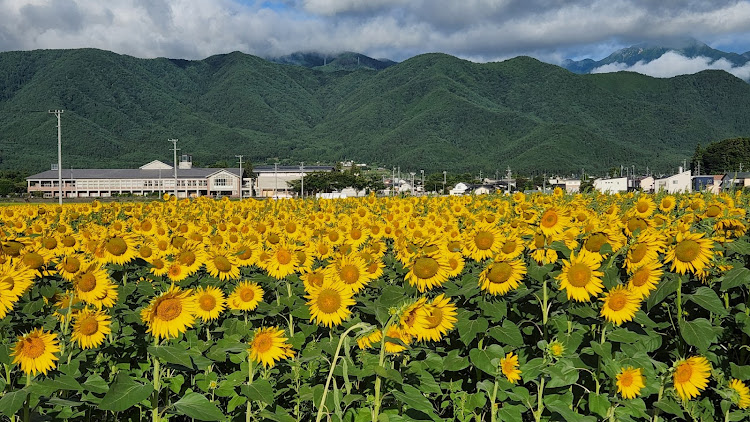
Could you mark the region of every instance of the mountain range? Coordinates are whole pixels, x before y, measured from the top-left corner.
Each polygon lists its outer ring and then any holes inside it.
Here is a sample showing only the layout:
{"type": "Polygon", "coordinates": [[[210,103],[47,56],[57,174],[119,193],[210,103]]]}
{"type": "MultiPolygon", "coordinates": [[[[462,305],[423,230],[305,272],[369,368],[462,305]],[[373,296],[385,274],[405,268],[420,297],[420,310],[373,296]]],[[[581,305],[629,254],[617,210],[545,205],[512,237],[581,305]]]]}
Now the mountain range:
{"type": "Polygon", "coordinates": [[[396,64],[374,59],[367,66],[384,66],[381,70],[363,68],[364,57],[355,56],[360,64],[347,71],[345,61],[325,58],[322,67],[315,55],[288,57],[283,64],[238,52],[213,56],[202,60],[142,59],[95,49],[21,51],[0,53],[0,169],[46,170],[56,159],[56,119],[47,110],[62,108],[63,168],[135,167],[155,159],[171,162],[171,138],[178,138],[180,153],[192,154],[195,164],[233,163],[238,153],[253,163],[330,163],[345,159],[404,170],[494,172],[510,166],[514,172],[594,173],[625,165],[667,172],[691,157],[697,144],[750,134],[750,85],[723,71],[707,71],[663,80],[629,72],[582,75],[525,56],[484,65],[437,53],[417,56],[396,64]]]}
{"type": "Polygon", "coordinates": [[[574,60],[568,59],[562,62],[561,66],[575,73],[582,74],[590,73],[596,69],[606,65],[621,64],[632,66],[638,63],[648,63],[661,57],[668,52],[673,52],[687,58],[703,57],[714,61],[723,59],[735,66],[743,66],[750,62],[750,51],[741,54],[726,52],[712,48],[704,43],[694,39],[680,39],[657,43],[642,43],[621,49],[600,60],[594,60],[589,58],[581,60],[574,60]]]}

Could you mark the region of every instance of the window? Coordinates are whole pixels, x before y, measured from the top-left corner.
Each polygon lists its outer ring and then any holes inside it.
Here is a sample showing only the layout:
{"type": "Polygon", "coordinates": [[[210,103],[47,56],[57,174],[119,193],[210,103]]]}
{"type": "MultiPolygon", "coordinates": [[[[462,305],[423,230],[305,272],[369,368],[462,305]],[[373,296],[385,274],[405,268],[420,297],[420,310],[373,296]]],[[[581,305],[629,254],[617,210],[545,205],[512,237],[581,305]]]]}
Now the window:
{"type": "Polygon", "coordinates": [[[229,186],[229,182],[228,179],[224,178],[216,178],[214,181],[214,186],[229,186]]]}

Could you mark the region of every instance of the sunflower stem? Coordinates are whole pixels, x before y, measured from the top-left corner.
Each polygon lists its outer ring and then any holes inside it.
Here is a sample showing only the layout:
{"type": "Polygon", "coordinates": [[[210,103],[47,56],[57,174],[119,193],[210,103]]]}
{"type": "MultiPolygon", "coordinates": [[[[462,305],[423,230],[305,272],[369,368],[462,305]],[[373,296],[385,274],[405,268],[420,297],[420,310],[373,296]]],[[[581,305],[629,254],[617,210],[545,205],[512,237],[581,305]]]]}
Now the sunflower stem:
{"type": "Polygon", "coordinates": [[[331,368],[327,377],[317,414],[316,422],[320,422],[323,417],[323,411],[328,391],[329,386],[333,376],[337,361],[339,357],[342,346],[349,333],[355,329],[367,326],[366,323],[361,322],[356,324],[348,329],[341,335],[331,363],[331,368]]]}
{"type": "Polygon", "coordinates": [[[499,374],[496,374],[495,379],[493,390],[490,396],[490,402],[491,422],[496,422],[497,418],[498,404],[496,403],[496,399],[499,386],[498,381],[499,374]]]}
{"type": "MultiPolygon", "coordinates": [[[[29,422],[30,420],[30,405],[31,395],[29,395],[25,401],[24,403],[23,412],[23,421],[25,422],[29,422]]],[[[27,374],[26,383],[25,387],[27,387],[31,385],[31,380],[32,380],[30,371],[27,374]]]]}
{"type": "MultiPolygon", "coordinates": [[[[254,367],[253,360],[248,352],[248,377],[247,386],[251,386],[253,381],[254,375],[254,367]]],[[[246,413],[246,422],[250,422],[252,415],[252,401],[249,397],[247,400],[246,413]]]]}
{"type": "MultiPolygon", "coordinates": [[[[372,414],[372,422],[377,422],[379,415],[382,398],[380,392],[382,381],[381,377],[376,372],[376,376],[374,388],[374,404],[372,414]]],[[[387,322],[383,329],[381,343],[379,359],[379,367],[384,369],[385,355],[385,340],[390,327],[398,316],[396,312],[387,322]]]]}
{"type": "Polygon", "coordinates": [[[541,421],[541,417],[544,409],[543,400],[543,394],[545,383],[545,379],[542,375],[541,381],[538,388],[537,401],[537,410],[533,414],[535,421],[537,422],[541,421]]]}
{"type": "MultiPolygon", "coordinates": [[[[152,422],[160,422],[160,417],[158,408],[160,385],[160,362],[156,356],[152,355],[153,367],[153,383],[154,391],[152,395],[151,401],[152,413],[152,422]]],[[[158,347],[159,343],[158,337],[155,337],[154,341],[154,345],[158,347]]]]}
{"type": "MultiPolygon", "coordinates": [[[[658,393],[658,397],[657,402],[660,402],[662,398],[664,390],[665,382],[664,377],[662,377],[661,382],[660,389],[658,393]]],[[[658,422],[659,420],[659,413],[660,409],[657,407],[655,407],[652,422],[658,422]]]]}
{"type": "Polygon", "coordinates": [[[548,334],[547,333],[547,326],[549,309],[548,306],[548,293],[547,284],[548,280],[545,278],[543,282],[542,314],[543,332],[545,337],[545,341],[547,341],[548,334]]]}
{"type": "MultiPolygon", "coordinates": [[[[294,330],[293,317],[290,312],[289,317],[289,334],[290,338],[294,336],[294,330]]],[[[292,283],[287,280],[287,290],[288,296],[291,300],[292,297],[292,293],[291,284],[292,283]]]]}
{"type": "Polygon", "coordinates": [[[679,277],[678,278],[678,286],[676,291],[677,295],[676,303],[677,315],[678,325],[682,326],[681,325],[682,321],[682,302],[681,293],[683,281],[683,277],[681,276],[679,277]]]}

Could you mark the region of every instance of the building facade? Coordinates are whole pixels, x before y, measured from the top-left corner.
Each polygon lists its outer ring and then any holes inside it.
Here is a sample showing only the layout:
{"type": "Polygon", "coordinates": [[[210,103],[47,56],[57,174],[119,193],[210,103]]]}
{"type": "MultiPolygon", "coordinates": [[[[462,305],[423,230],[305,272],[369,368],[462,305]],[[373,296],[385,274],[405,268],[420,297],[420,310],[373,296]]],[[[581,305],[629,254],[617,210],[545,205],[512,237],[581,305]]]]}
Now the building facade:
{"type": "MultiPolygon", "coordinates": [[[[176,173],[173,167],[158,160],[153,161],[137,169],[66,169],[62,170],[62,196],[67,198],[86,197],[108,197],[122,195],[146,196],[177,192],[177,196],[181,198],[203,196],[222,196],[239,197],[241,174],[238,168],[223,169],[215,168],[193,168],[189,160],[185,158],[178,166],[176,173]]],[[[27,193],[40,195],[46,198],[55,198],[59,196],[58,170],[50,170],[27,177],[27,193]]]]}
{"type": "Polygon", "coordinates": [[[274,165],[270,166],[256,166],[252,168],[256,176],[253,185],[256,196],[265,197],[292,197],[292,191],[287,182],[299,180],[305,175],[317,172],[330,172],[334,170],[334,166],[289,166],[274,165]]]}

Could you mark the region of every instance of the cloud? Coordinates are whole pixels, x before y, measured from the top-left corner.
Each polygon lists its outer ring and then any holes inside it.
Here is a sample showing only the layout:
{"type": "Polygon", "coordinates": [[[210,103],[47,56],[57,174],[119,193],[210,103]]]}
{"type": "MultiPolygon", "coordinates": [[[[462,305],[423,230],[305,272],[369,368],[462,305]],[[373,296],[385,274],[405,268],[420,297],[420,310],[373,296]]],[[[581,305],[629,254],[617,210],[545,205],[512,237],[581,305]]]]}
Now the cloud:
{"type": "Polygon", "coordinates": [[[26,50],[44,48],[70,48],[93,47],[141,57],[168,57],[196,59],[237,50],[262,56],[282,55],[298,51],[336,52],[350,50],[374,56],[402,60],[420,53],[442,52],[478,61],[486,61],[523,54],[558,63],[567,57],[583,57],[602,53],[605,45],[620,48],[634,43],[667,37],[692,36],[706,42],[719,39],[726,46],[739,39],[745,50],[750,49],[750,2],[746,0],[716,0],[711,2],[696,0],[568,0],[346,0],[119,0],[113,3],[94,0],[0,0],[0,50],[26,50]]]}
{"type": "Polygon", "coordinates": [[[742,66],[736,66],[727,60],[722,58],[717,60],[702,56],[689,58],[673,51],[669,51],[658,58],[650,62],[640,61],[631,66],[621,62],[617,62],[601,66],[592,70],[592,73],[607,73],[621,71],[630,71],[660,78],[665,78],[687,74],[693,74],[707,69],[722,70],[726,71],[744,80],[750,80],[750,62],[742,66]]]}

